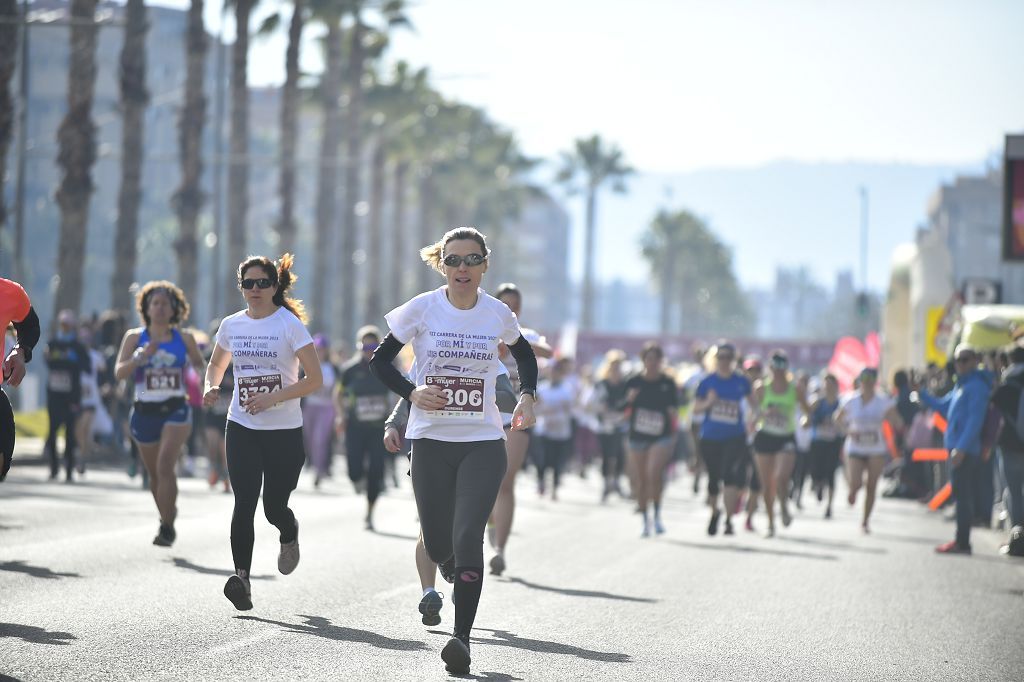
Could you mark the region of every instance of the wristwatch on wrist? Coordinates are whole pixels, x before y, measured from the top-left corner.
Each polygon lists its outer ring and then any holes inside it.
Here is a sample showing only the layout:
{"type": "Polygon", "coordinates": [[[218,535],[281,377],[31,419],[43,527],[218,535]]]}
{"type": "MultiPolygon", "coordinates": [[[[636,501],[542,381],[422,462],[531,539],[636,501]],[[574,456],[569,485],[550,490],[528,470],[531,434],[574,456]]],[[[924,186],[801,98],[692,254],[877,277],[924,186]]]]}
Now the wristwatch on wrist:
{"type": "Polygon", "coordinates": [[[520,396],[529,395],[535,402],[537,398],[535,389],[521,389],[520,396]]]}

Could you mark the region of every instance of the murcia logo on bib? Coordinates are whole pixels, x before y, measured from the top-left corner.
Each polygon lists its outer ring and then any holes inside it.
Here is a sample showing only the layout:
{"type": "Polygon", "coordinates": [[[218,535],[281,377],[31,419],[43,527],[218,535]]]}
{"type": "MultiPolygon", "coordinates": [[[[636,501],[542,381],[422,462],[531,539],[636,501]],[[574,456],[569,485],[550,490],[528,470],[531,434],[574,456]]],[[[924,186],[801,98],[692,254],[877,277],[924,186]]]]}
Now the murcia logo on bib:
{"type": "Polygon", "coordinates": [[[425,414],[435,419],[466,421],[484,421],[484,395],[485,383],[484,379],[471,377],[437,376],[426,376],[425,383],[429,386],[436,386],[442,390],[447,400],[445,407],[439,410],[425,411],[425,414]]]}

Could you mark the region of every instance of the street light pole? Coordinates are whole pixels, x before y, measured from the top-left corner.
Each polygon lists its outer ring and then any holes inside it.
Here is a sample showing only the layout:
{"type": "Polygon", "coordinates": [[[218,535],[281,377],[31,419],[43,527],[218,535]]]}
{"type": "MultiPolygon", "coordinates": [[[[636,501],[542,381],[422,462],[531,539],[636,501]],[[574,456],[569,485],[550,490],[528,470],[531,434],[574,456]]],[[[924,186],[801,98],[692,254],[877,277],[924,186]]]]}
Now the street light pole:
{"type": "Polygon", "coordinates": [[[860,277],[862,290],[865,294],[869,289],[867,277],[868,247],[868,218],[869,196],[867,188],[862,185],[859,189],[861,204],[861,235],[860,258],[860,277]]]}

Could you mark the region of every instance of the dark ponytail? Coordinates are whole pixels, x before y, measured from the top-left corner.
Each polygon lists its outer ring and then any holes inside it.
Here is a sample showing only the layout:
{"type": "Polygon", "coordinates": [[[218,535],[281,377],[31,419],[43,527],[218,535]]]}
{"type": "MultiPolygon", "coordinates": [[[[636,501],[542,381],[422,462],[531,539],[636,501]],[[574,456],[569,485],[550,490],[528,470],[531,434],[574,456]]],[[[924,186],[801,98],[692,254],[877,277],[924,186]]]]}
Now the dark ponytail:
{"type": "Polygon", "coordinates": [[[294,256],[287,252],[275,263],[268,258],[261,256],[252,256],[248,258],[239,266],[237,276],[240,285],[246,271],[252,267],[260,267],[273,279],[276,290],[272,298],[272,303],[285,308],[293,314],[305,325],[308,321],[308,316],[304,305],[301,300],[286,296],[297,278],[293,272],[294,256]]]}

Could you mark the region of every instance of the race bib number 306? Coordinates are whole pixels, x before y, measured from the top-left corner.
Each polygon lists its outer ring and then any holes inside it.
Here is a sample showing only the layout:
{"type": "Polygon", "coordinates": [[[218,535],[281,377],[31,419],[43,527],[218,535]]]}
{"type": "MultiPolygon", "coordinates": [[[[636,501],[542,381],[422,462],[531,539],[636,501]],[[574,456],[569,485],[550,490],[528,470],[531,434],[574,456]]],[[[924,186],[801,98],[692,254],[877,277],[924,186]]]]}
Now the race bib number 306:
{"type": "Polygon", "coordinates": [[[282,381],[280,373],[273,375],[252,376],[244,377],[236,377],[237,383],[239,405],[244,407],[244,403],[250,398],[258,394],[265,394],[281,390],[282,386],[282,381]]]}
{"type": "Polygon", "coordinates": [[[436,386],[443,391],[447,399],[447,403],[443,409],[426,412],[433,418],[457,420],[484,421],[484,393],[485,383],[483,379],[470,377],[426,376],[426,385],[436,386]]]}

